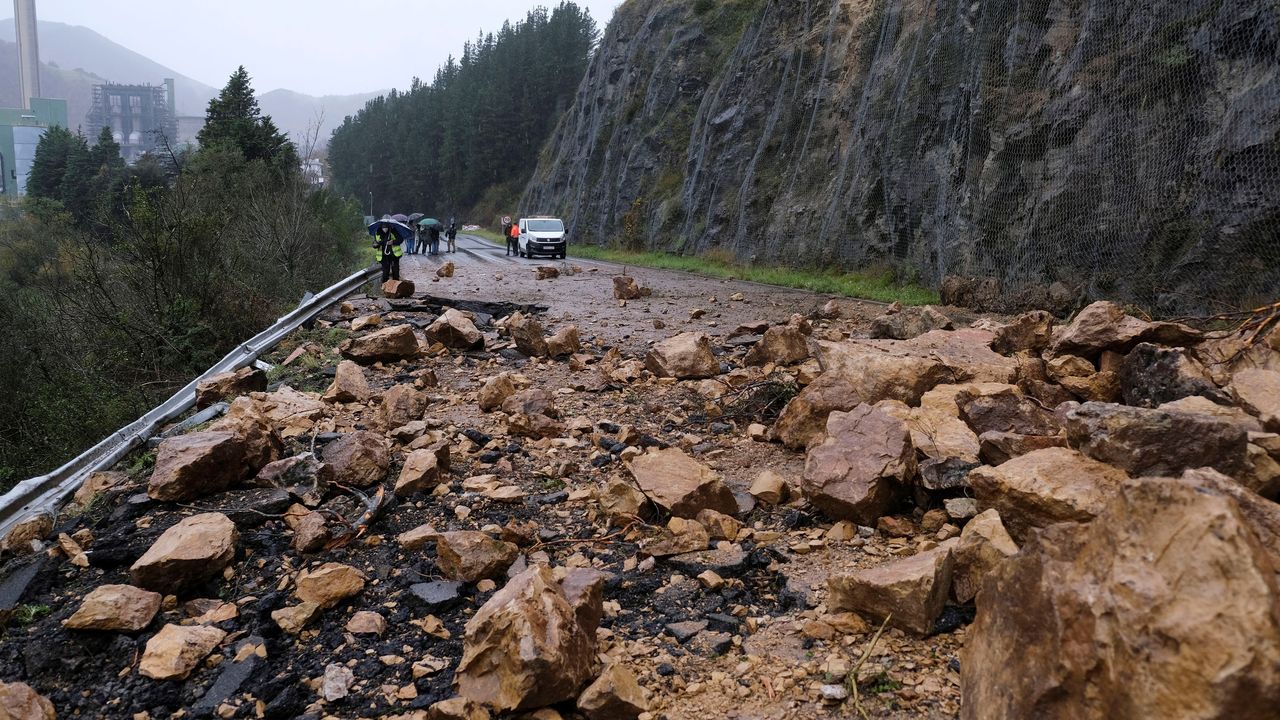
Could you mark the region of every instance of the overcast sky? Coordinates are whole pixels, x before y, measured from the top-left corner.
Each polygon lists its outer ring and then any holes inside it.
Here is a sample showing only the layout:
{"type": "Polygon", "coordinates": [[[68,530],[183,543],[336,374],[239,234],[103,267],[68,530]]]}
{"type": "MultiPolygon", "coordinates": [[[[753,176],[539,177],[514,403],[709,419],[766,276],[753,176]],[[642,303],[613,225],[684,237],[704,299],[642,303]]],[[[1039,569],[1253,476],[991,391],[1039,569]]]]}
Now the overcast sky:
{"type": "MultiPolygon", "coordinates": [[[[414,75],[429,81],[448,55],[459,56],[464,42],[483,31],[496,31],[505,20],[521,19],[529,9],[540,4],[552,7],[560,0],[220,0],[210,3],[180,0],[37,0],[38,19],[86,26],[116,42],[189,77],[219,88],[239,64],[247,66],[259,94],[282,87],[312,95],[345,94],[408,86],[414,75]]],[[[603,30],[620,0],[576,0],[587,8],[603,30]]],[[[12,4],[6,0],[0,3],[0,16],[12,18],[12,4]]]]}

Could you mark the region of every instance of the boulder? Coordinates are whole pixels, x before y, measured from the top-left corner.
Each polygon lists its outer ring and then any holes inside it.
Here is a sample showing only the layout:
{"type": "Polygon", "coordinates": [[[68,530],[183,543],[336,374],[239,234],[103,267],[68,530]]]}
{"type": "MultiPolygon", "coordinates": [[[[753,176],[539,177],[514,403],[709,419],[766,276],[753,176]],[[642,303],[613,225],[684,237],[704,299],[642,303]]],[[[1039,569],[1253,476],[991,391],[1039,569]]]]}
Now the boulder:
{"type": "Polygon", "coordinates": [[[1280,700],[1280,602],[1273,562],[1233,497],[1192,479],[1143,478],[1126,483],[1113,497],[1094,523],[1057,525],[1033,536],[1016,556],[1001,563],[984,583],[977,600],[977,617],[968,634],[961,660],[962,718],[1212,718],[1254,720],[1273,717],[1280,700]]]}
{"type": "Polygon", "coordinates": [[[547,439],[562,437],[566,431],[564,423],[541,414],[526,414],[520,413],[508,417],[508,433],[514,436],[547,439]]]}
{"type": "Polygon", "coordinates": [[[919,307],[908,307],[888,312],[872,320],[869,333],[871,338],[907,340],[934,330],[951,330],[953,326],[949,318],[933,306],[923,306],[919,307]]]}
{"type": "Polygon", "coordinates": [[[7,720],[56,720],[57,715],[54,705],[46,698],[38,693],[26,683],[18,682],[7,683],[0,681],[0,719],[7,720]]]}
{"type": "Polygon", "coordinates": [[[1132,475],[1176,475],[1189,468],[1212,467],[1230,475],[1240,472],[1245,466],[1247,455],[1247,432],[1238,425],[1212,416],[1169,412],[1104,403],[1089,402],[1073,408],[1064,408],[1062,415],[1069,443],[1090,457],[1123,469],[1132,475]]]}
{"type": "Polygon", "coordinates": [[[449,308],[423,332],[429,342],[437,342],[449,348],[467,350],[483,347],[484,341],[483,335],[468,316],[453,308],[449,308]]]}
{"type": "Polygon", "coordinates": [[[322,608],[332,607],[340,602],[361,592],[365,585],[365,575],[355,568],[341,563],[328,562],[314,569],[301,572],[296,580],[295,595],[303,602],[314,602],[322,608]]]}
{"type": "Polygon", "coordinates": [[[157,450],[155,466],[148,482],[147,495],[153,499],[164,501],[187,501],[225,490],[240,480],[245,447],[233,432],[203,431],[170,437],[162,441],[157,450]]]}
{"type": "Polygon", "coordinates": [[[561,357],[574,354],[580,351],[582,347],[578,329],[575,325],[567,325],[546,339],[547,353],[549,357],[561,357]]]}
{"type": "Polygon", "coordinates": [[[602,510],[609,516],[616,519],[623,518],[624,522],[616,522],[620,525],[628,524],[641,516],[649,500],[644,493],[631,484],[620,479],[614,478],[596,491],[596,498],[602,510]]]}
{"type": "Polygon", "coordinates": [[[75,613],[61,623],[66,628],[80,630],[97,630],[127,632],[135,632],[146,629],[160,609],[162,598],[161,594],[140,589],[129,585],[110,584],[97,587],[86,596],[75,613]]]}
{"type": "Polygon", "coordinates": [[[325,515],[320,512],[308,512],[299,519],[294,529],[293,548],[300,553],[307,554],[317,552],[322,549],[331,539],[331,534],[328,528],[325,515]]]}
{"type": "Polygon", "coordinates": [[[676,516],[669,519],[666,527],[657,531],[640,543],[640,551],[653,557],[665,557],[706,550],[710,543],[710,535],[700,522],[676,516]]]}
{"type": "Polygon", "coordinates": [[[613,277],[613,290],[615,298],[621,300],[632,300],[651,295],[651,289],[640,286],[633,277],[623,275],[613,277]]]}
{"type": "Polygon", "coordinates": [[[821,439],[825,431],[827,419],[833,411],[849,411],[862,403],[862,398],[852,380],[839,372],[822,374],[786,404],[774,425],[775,436],[786,446],[793,449],[802,449],[821,439]]]}
{"type": "Polygon", "coordinates": [[[537,280],[546,280],[558,278],[561,275],[559,269],[554,266],[537,266],[535,269],[537,277],[537,280]]]}
{"type": "Polygon", "coordinates": [[[1009,432],[989,431],[978,437],[979,447],[979,460],[989,465],[999,465],[1013,458],[1041,449],[1053,447],[1067,447],[1065,435],[1027,435],[1009,432]]]}
{"type": "Polygon", "coordinates": [[[953,538],[930,550],[868,568],[859,569],[849,574],[834,575],[828,579],[828,608],[833,611],[851,611],[875,621],[882,621],[888,616],[890,625],[915,634],[926,635],[930,633],[947,600],[951,582],[953,563],[952,553],[959,541],[953,538]]]}
{"type": "Polygon", "coordinates": [[[531,357],[545,357],[549,354],[543,325],[535,318],[516,312],[507,318],[505,325],[506,330],[520,352],[531,357]]]}
{"type": "Polygon", "coordinates": [[[127,473],[115,471],[101,471],[91,473],[74,493],[73,498],[73,503],[82,508],[86,507],[92,503],[97,496],[110,490],[124,485],[131,480],[127,473]]]}
{"type": "Polygon", "coordinates": [[[1065,377],[1060,380],[1061,387],[1070,392],[1074,397],[1085,401],[1108,402],[1115,402],[1121,398],[1122,390],[1119,374],[1109,371],[1100,371],[1087,376],[1065,377]]]}
{"type": "Polygon", "coordinates": [[[342,360],[337,366],[334,379],[322,397],[325,402],[338,403],[364,402],[372,396],[372,392],[362,369],[359,364],[349,360],[342,360]]]}
{"type": "Polygon", "coordinates": [[[1060,329],[1055,335],[1052,351],[1054,355],[1070,354],[1094,357],[1107,350],[1125,354],[1141,341],[1183,347],[1199,342],[1201,334],[1191,328],[1173,323],[1149,322],[1127,315],[1120,306],[1108,301],[1098,301],[1080,311],[1070,325],[1060,329]]]}
{"type": "Polygon", "coordinates": [[[1016,554],[1019,548],[1008,534],[996,510],[988,509],[975,516],[965,525],[953,553],[954,563],[952,582],[952,593],[958,602],[967,603],[976,596],[984,578],[993,571],[1007,558],[1016,554]]]}
{"type": "Polygon", "coordinates": [[[749,350],[744,361],[748,365],[761,366],[771,363],[778,365],[792,365],[803,361],[810,356],[807,336],[796,327],[789,324],[770,327],[759,341],[749,350]]]}
{"type": "Polygon", "coordinates": [[[680,379],[697,379],[713,377],[720,373],[720,364],[711,351],[710,338],[703,332],[688,332],[655,343],[645,360],[645,367],[657,377],[672,377],[680,379]]]}
{"type": "Polygon", "coordinates": [[[543,415],[557,419],[561,415],[555,405],[555,398],[551,393],[542,388],[531,388],[512,395],[505,399],[501,406],[502,411],[511,414],[543,415]]]}
{"type": "Polygon", "coordinates": [[[890,508],[900,488],[916,471],[915,450],[906,424],[882,410],[863,404],[848,412],[833,412],[828,419],[826,440],[808,450],[801,488],[809,502],[834,519],[855,521],[864,525],[871,525],[890,508]]]}
{"type": "Polygon", "coordinates": [[[402,469],[395,484],[394,493],[399,496],[406,496],[433,489],[443,481],[442,474],[449,470],[449,445],[444,441],[434,446],[413,451],[406,456],[402,469]]]}
{"type": "Polygon", "coordinates": [[[940,383],[951,381],[952,377],[945,366],[936,359],[889,353],[878,348],[852,343],[834,343],[819,340],[817,355],[826,376],[842,379],[845,385],[864,402],[873,404],[886,399],[898,400],[909,405],[917,405],[924,393],[940,383]]]}
{"type": "Polygon", "coordinates": [[[1139,343],[1122,361],[1118,376],[1121,393],[1125,404],[1150,408],[1191,396],[1202,396],[1221,404],[1230,404],[1227,395],[1215,385],[1202,365],[1183,349],[1162,347],[1148,343],[1139,343]]]}
{"type": "Polygon", "coordinates": [[[1008,355],[1023,351],[1038,353],[1048,347],[1052,339],[1052,333],[1055,321],[1052,314],[1043,310],[1036,310],[1020,315],[1009,323],[996,330],[991,346],[994,351],[1008,355]]]}
{"type": "Polygon", "coordinates": [[[657,505],[678,517],[693,518],[703,509],[710,509],[731,515],[738,512],[738,506],[732,492],[715,472],[677,448],[651,450],[632,459],[627,466],[640,489],[657,505]]]}
{"type": "Polygon", "coordinates": [[[196,388],[196,407],[202,409],[223,400],[233,398],[255,392],[265,392],[268,384],[266,373],[258,368],[248,366],[235,371],[216,374],[198,382],[196,388]]]}
{"type": "Polygon", "coordinates": [[[500,408],[505,400],[516,392],[516,387],[509,373],[502,373],[485,381],[478,394],[478,406],[484,412],[491,412],[500,408]]]}
{"type": "Polygon", "coordinates": [[[439,534],[436,539],[437,563],[440,572],[447,578],[464,582],[476,582],[482,579],[497,579],[503,576],[519,554],[518,547],[514,544],[494,539],[485,533],[474,531],[453,531],[439,534]]]}
{"type": "Polygon", "coordinates": [[[411,298],[416,289],[414,283],[406,280],[390,279],[382,284],[382,290],[385,297],[396,299],[411,298]]]}
{"type": "Polygon", "coordinates": [[[575,610],[549,568],[534,566],[514,577],[488,600],[467,623],[463,645],[463,655],[455,673],[455,684],[460,695],[499,712],[537,708],[575,698],[580,688],[592,677],[596,664],[596,635],[582,625],[575,610]]]}
{"type": "Polygon", "coordinates": [[[560,584],[561,590],[573,610],[580,626],[589,634],[595,634],[604,615],[603,604],[603,595],[605,583],[612,577],[609,573],[591,568],[571,568],[564,572],[560,584]]]}
{"type": "Polygon", "coordinates": [[[385,617],[377,612],[369,611],[356,611],[345,626],[345,630],[353,634],[381,635],[385,632],[387,625],[385,617]]]}
{"type": "Polygon", "coordinates": [[[371,333],[346,340],[338,347],[342,356],[359,363],[368,365],[377,362],[392,362],[417,356],[420,350],[418,339],[412,326],[405,324],[388,327],[371,333]]]}
{"type": "Polygon", "coordinates": [[[378,409],[378,419],[381,427],[391,429],[406,425],[417,420],[421,420],[429,403],[429,399],[426,395],[411,384],[403,383],[391,387],[383,394],[381,403],[378,409]]]}
{"type": "Polygon", "coordinates": [[[54,525],[53,516],[45,512],[40,512],[24,517],[13,526],[0,544],[0,549],[15,554],[26,554],[37,551],[40,547],[39,543],[52,532],[54,525]]]}
{"type": "Polygon", "coordinates": [[[1240,426],[1248,432],[1263,432],[1263,427],[1259,420],[1240,408],[1232,405],[1221,405],[1203,396],[1193,395],[1159,405],[1156,409],[1165,412],[1175,412],[1210,415],[1240,426]]]}
{"type": "Polygon", "coordinates": [[[335,477],[333,468],[317,459],[312,453],[308,452],[279,460],[264,466],[256,475],[253,482],[258,486],[291,489],[299,496],[310,494],[317,503],[335,477]]]}
{"type": "Polygon", "coordinates": [[[789,489],[786,480],[780,475],[772,470],[766,469],[760,473],[750,487],[748,492],[758,501],[770,505],[779,505],[787,499],[789,489]]]}
{"type": "Polygon", "coordinates": [[[297,605],[281,608],[270,613],[271,618],[282,631],[290,634],[297,635],[313,620],[320,615],[323,609],[317,602],[302,602],[297,605]]]}
{"type": "Polygon", "coordinates": [[[1280,371],[1255,368],[1251,368],[1235,373],[1228,389],[1239,404],[1260,420],[1266,430],[1270,432],[1280,432],[1280,371]]]}
{"type": "Polygon", "coordinates": [[[956,401],[962,420],[978,435],[989,432],[1006,432],[1024,435],[1056,435],[1060,430],[1060,424],[1053,412],[1044,408],[1037,402],[1028,398],[1015,386],[993,393],[972,394],[964,390],[957,394],[956,401]]]}
{"type": "Polygon", "coordinates": [[[429,543],[434,543],[439,536],[439,532],[430,524],[424,524],[404,532],[397,536],[397,542],[405,552],[415,552],[425,547],[429,543]]]}
{"type": "Polygon", "coordinates": [[[323,460],[332,467],[336,481],[358,487],[366,487],[382,481],[385,477],[390,465],[390,460],[383,437],[369,431],[357,431],[350,433],[345,433],[325,446],[323,453],[323,460]]]}
{"type": "Polygon", "coordinates": [[[372,314],[353,318],[350,322],[350,329],[354,332],[358,332],[382,326],[383,319],[381,315],[377,314],[372,314]]]}
{"type": "Polygon", "coordinates": [[[237,437],[243,448],[243,453],[239,467],[241,480],[252,477],[264,466],[279,459],[283,451],[283,442],[272,421],[263,411],[263,406],[252,398],[242,397],[232,402],[226,414],[210,426],[210,431],[231,432],[237,437]]]}
{"type": "Polygon", "coordinates": [[[234,524],[225,514],[215,512],[190,516],[166,530],[129,569],[135,585],[168,594],[179,594],[221,575],[234,556],[239,535],[234,524]]]}
{"type": "Polygon", "coordinates": [[[437,267],[435,275],[439,278],[451,278],[454,276],[456,269],[456,265],[451,261],[443,263],[438,269],[437,267]]]}
{"type": "Polygon", "coordinates": [[[582,693],[578,698],[577,709],[590,720],[636,720],[640,714],[647,711],[649,703],[648,693],[639,685],[634,673],[621,664],[613,664],[606,668],[582,693]]]}
{"type": "Polygon", "coordinates": [[[138,669],[140,675],[157,680],[184,680],[225,638],[228,633],[215,627],[202,625],[182,626],[167,624],[154,636],[147,641],[138,669]]]}
{"type": "Polygon", "coordinates": [[[967,480],[981,508],[996,508],[1012,538],[1023,541],[1032,528],[1042,528],[1058,522],[1087,522],[1097,515],[1127,478],[1124,471],[1090,458],[1074,450],[1054,447],[1034,451],[1008,461],[998,466],[983,466],[970,471],[967,480]]]}

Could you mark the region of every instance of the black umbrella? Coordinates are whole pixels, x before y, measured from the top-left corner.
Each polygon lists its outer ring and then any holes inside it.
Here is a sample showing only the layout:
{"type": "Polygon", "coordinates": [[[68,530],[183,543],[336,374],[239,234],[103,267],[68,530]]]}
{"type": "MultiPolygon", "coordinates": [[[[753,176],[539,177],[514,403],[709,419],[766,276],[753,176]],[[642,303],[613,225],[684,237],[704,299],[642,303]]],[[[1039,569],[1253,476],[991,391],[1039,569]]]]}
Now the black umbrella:
{"type": "Polygon", "coordinates": [[[368,227],[368,231],[371,236],[376,236],[378,231],[379,227],[385,225],[402,241],[413,237],[413,232],[410,228],[403,224],[394,220],[388,219],[382,219],[371,223],[368,227]]]}

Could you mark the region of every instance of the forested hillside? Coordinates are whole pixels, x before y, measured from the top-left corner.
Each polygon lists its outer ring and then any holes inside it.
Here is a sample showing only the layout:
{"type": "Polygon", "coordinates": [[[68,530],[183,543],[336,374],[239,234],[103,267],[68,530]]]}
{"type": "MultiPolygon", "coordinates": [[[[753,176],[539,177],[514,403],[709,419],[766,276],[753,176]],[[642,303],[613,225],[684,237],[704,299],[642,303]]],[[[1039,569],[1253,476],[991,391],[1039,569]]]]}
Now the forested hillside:
{"type": "Polygon", "coordinates": [[[332,133],[329,153],[335,187],[346,196],[359,199],[367,209],[371,192],[374,213],[421,211],[441,215],[458,214],[484,204],[493,211],[503,201],[517,196],[537,164],[539,150],[570,103],[585,71],[597,34],[596,24],[587,11],[572,2],[562,2],[552,10],[540,8],[528,13],[524,20],[466,43],[461,57],[439,68],[430,84],[415,81],[410,89],[374,99],[332,133]]]}
{"type": "Polygon", "coordinates": [[[358,209],[329,191],[312,189],[298,170],[296,149],[259,110],[247,73],[240,69],[210,105],[199,151],[148,157],[126,168],[109,133],[90,140],[58,127],[47,132],[38,147],[27,199],[0,219],[0,325],[10,330],[0,336],[0,488],[57,466],[141,414],[294,305],[306,290],[318,290],[347,274],[362,260],[358,209]]]}

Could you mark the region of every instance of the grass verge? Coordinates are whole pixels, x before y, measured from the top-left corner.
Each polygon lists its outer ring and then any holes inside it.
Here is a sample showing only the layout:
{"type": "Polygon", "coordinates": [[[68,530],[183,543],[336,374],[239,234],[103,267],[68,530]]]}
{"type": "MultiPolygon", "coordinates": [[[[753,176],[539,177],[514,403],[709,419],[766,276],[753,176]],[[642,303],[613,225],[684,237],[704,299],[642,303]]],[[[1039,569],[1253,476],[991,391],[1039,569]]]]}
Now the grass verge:
{"type": "Polygon", "coordinates": [[[774,267],[743,265],[713,258],[675,255],[656,252],[632,252],[585,245],[571,245],[569,249],[570,256],[644,267],[685,271],[712,277],[756,282],[771,285],[808,290],[814,292],[887,302],[900,302],[905,305],[922,305],[939,303],[936,291],[914,284],[904,284],[896,282],[891,271],[837,272],[785,267],[774,267]]]}

